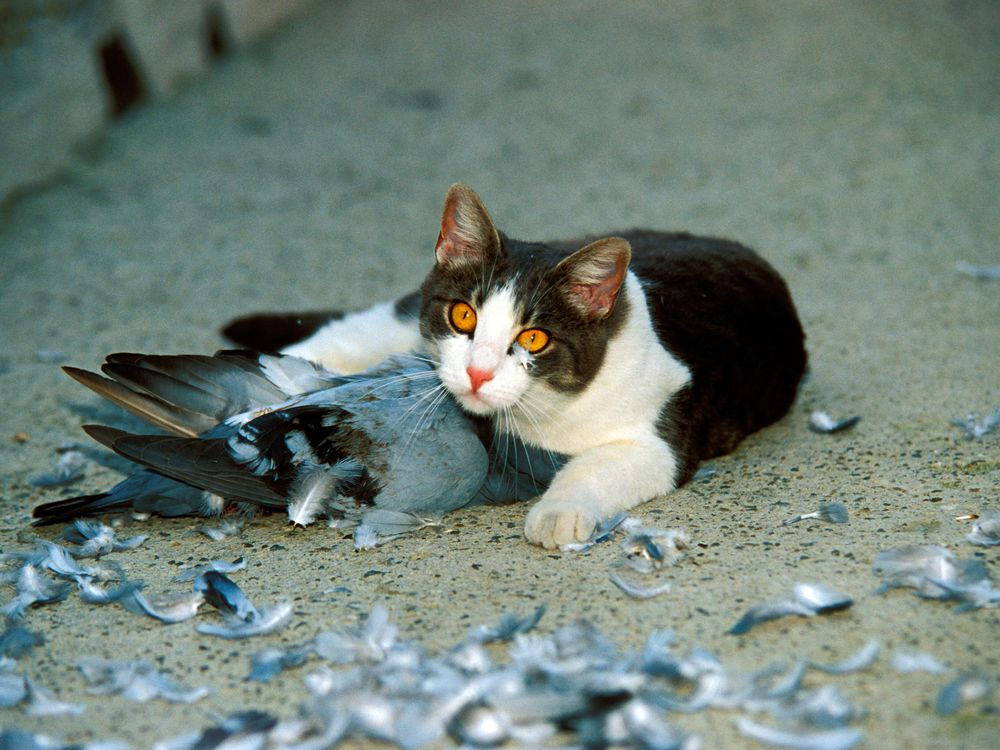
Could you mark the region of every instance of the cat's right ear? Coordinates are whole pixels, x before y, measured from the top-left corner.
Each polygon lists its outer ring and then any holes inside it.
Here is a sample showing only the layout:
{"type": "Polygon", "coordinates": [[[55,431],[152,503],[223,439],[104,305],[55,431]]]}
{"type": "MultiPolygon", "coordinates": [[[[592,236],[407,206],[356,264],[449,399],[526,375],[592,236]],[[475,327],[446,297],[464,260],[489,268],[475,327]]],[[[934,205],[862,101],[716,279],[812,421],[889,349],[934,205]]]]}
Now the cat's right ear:
{"type": "Polygon", "coordinates": [[[460,265],[474,263],[479,266],[500,251],[500,238],[490,216],[478,195],[468,186],[460,183],[451,186],[446,197],[441,223],[441,228],[435,249],[436,262],[440,265],[460,265]]]}

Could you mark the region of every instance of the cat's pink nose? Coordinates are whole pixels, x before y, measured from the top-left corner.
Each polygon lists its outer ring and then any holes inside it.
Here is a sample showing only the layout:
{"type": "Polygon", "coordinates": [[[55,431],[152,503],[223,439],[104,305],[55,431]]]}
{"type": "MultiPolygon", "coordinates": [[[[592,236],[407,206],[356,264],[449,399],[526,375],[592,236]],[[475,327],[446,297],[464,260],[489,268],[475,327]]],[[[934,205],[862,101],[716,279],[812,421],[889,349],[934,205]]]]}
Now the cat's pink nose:
{"type": "Polygon", "coordinates": [[[494,373],[489,371],[480,369],[472,366],[468,366],[467,371],[471,385],[472,392],[476,393],[484,383],[493,379],[494,373]]]}

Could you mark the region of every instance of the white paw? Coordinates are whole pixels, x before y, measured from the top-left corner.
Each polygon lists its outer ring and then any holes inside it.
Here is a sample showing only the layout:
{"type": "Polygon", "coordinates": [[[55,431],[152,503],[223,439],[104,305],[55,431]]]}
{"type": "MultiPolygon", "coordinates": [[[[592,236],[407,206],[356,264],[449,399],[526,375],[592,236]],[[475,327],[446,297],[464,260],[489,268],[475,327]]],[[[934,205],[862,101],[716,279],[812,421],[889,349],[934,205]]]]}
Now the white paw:
{"type": "Polygon", "coordinates": [[[528,513],[525,524],[525,536],[531,542],[547,549],[554,549],[563,544],[586,541],[592,534],[599,519],[586,503],[551,499],[547,500],[543,498],[536,503],[528,513]]]}

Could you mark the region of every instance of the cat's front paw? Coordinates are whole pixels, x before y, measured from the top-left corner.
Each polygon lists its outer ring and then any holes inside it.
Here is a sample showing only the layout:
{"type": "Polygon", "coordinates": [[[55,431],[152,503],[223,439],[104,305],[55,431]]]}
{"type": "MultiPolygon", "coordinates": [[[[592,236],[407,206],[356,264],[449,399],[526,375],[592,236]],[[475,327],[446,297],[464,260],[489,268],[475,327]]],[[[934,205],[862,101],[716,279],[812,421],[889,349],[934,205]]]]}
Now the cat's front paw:
{"type": "Polygon", "coordinates": [[[598,520],[597,515],[584,503],[561,500],[548,500],[544,498],[536,503],[528,513],[525,524],[525,535],[528,541],[553,550],[563,544],[586,541],[592,535],[598,520]]]}

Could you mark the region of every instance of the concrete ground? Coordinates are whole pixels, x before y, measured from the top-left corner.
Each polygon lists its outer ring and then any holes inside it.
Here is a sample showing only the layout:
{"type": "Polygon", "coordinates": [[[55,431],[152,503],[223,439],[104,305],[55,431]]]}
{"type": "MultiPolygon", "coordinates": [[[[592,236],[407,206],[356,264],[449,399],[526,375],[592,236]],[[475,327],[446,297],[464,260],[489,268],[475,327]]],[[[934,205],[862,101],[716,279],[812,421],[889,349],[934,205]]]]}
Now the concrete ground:
{"type": "MultiPolygon", "coordinates": [[[[93,369],[112,351],[207,352],[219,347],[218,324],[248,310],[363,305],[413,288],[429,266],[442,197],[450,182],[466,181],[480,192],[499,225],[512,235],[539,239],[641,225],[731,236],[758,248],[788,279],[808,333],[812,375],[791,415],[713,464],[718,474],[640,508],[642,519],[687,530],[696,547],[671,573],[672,593],[643,603],[625,598],[606,578],[617,550],[606,544],[586,556],[548,553],[521,540],[524,506],[460,511],[447,519],[455,533],[412,537],[363,554],[325,527],[290,531],[281,517],[266,518],[219,544],[188,532],[199,522],[150,520],[146,545],[117,559],[153,591],[166,590],[177,566],[205,558],[247,556],[251,567],[237,579],[256,600],[294,599],[293,624],[259,642],[228,642],[71,599],[29,612],[25,623],[47,639],[22,666],[42,684],[87,707],[83,717],[37,718],[18,709],[0,710],[0,723],[77,740],[114,737],[141,748],[244,707],[291,715],[305,693],[299,671],[265,685],[244,682],[248,654],[266,643],[298,643],[324,628],[351,625],[376,602],[387,605],[405,635],[433,651],[454,644],[471,625],[548,602],[542,632],[586,617],[628,649],[656,628],[674,628],[681,649],[705,645],[734,667],[751,669],[778,659],[836,660],[874,637],[884,655],[871,669],[835,681],[867,714],[857,723],[869,748],[995,748],[1000,726],[996,698],[943,719],[932,710],[937,691],[958,673],[981,667],[996,680],[1000,667],[1000,615],[996,609],[963,613],[900,590],[877,596],[871,562],[878,551],[913,543],[941,544],[963,557],[981,556],[999,580],[1000,550],[971,547],[958,516],[1000,506],[1000,434],[969,442],[949,422],[953,417],[1000,407],[1000,286],[955,273],[955,263],[1000,264],[1000,96],[1000,13],[993,2],[761,3],[323,3],[267,44],[233,59],[174,99],[130,115],[50,189],[23,198],[0,216],[0,444],[0,547],[14,550],[35,503],[102,488],[119,480],[124,463],[104,459],[72,488],[42,490],[28,483],[88,421],[123,422],[46,360],[62,352],[69,363],[93,369]],[[212,696],[190,707],[88,696],[74,662],[83,654],[150,659],[184,684],[212,686],[212,696]],[[857,598],[846,614],[774,622],[739,638],[723,634],[749,604],[781,595],[798,580],[825,582],[857,598]],[[947,675],[897,674],[887,658],[896,649],[927,650],[950,668],[947,675]],[[852,515],[848,525],[778,524],[827,500],[843,501],[852,515]],[[815,408],[863,418],[852,432],[824,437],[806,429],[815,408]],[[322,594],[341,584],[352,593],[322,594]]],[[[675,716],[708,747],[758,747],[735,732],[732,711],[675,716]]]]}

